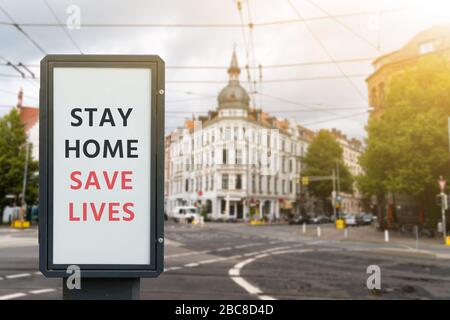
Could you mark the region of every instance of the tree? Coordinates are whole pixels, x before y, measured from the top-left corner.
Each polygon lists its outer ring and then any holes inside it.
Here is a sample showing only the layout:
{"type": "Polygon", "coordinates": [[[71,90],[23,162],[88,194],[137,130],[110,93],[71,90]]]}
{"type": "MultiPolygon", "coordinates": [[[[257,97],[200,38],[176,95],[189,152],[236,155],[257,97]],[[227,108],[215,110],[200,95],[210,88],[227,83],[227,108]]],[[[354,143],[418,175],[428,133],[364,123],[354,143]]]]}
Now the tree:
{"type": "MultiPolygon", "coordinates": [[[[26,146],[27,140],[23,124],[21,121],[19,113],[16,109],[12,109],[11,112],[0,119],[0,208],[2,208],[9,202],[6,198],[7,195],[14,195],[20,205],[20,196],[22,192],[23,178],[26,154],[26,146]]],[[[38,164],[31,156],[32,149],[30,144],[29,149],[28,171],[27,180],[26,199],[27,203],[36,203],[38,196],[38,183],[37,178],[38,164]]]]}
{"type": "MultiPolygon", "coordinates": [[[[343,160],[343,149],[328,130],[320,130],[308,148],[305,158],[305,162],[306,168],[302,174],[304,176],[331,176],[333,171],[339,168],[340,186],[342,192],[352,192],[353,177],[343,160]]],[[[333,189],[333,185],[332,180],[328,180],[324,181],[311,181],[308,188],[312,195],[321,199],[326,203],[331,196],[333,189]]]]}
{"type": "Polygon", "coordinates": [[[450,62],[447,58],[425,57],[420,60],[416,66],[407,68],[401,73],[390,78],[386,87],[386,98],[381,116],[370,118],[367,128],[368,136],[366,141],[367,147],[360,161],[365,174],[358,182],[362,191],[369,195],[382,195],[388,192],[396,192],[406,193],[412,196],[420,206],[431,207],[431,203],[437,190],[437,180],[440,175],[450,178],[450,162],[447,120],[450,115],[450,62]]]}

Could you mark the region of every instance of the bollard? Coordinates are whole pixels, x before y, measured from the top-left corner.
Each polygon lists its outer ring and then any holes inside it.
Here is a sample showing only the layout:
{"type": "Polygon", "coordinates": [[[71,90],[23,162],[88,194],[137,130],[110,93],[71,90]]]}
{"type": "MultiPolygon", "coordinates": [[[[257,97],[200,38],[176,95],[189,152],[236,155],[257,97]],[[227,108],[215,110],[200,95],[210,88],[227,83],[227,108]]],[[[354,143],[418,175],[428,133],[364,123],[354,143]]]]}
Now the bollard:
{"type": "Polygon", "coordinates": [[[385,230],[384,234],[384,238],[385,242],[389,242],[389,231],[387,230],[385,230]]]}
{"type": "Polygon", "coordinates": [[[302,228],[302,232],[305,233],[306,233],[306,223],[303,223],[302,228]]]}
{"type": "Polygon", "coordinates": [[[416,243],[416,251],[420,250],[419,249],[419,227],[417,226],[415,226],[416,243]]]}
{"type": "Polygon", "coordinates": [[[344,230],[344,238],[347,239],[348,237],[348,230],[346,227],[344,230]]]}
{"type": "Polygon", "coordinates": [[[321,230],[320,226],[317,226],[317,236],[320,237],[321,237],[321,230]]]}

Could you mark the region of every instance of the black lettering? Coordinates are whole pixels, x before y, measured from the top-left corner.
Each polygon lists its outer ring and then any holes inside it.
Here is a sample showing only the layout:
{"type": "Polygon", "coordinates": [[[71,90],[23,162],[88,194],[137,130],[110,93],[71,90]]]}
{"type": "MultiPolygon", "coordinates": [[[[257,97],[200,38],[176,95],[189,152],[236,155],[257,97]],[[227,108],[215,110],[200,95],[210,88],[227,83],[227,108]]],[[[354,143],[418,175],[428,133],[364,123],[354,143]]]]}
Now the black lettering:
{"type": "Polygon", "coordinates": [[[96,140],[90,139],[91,140],[87,140],[83,145],[83,152],[87,158],[93,158],[97,157],[100,152],[100,146],[98,142],[96,140]],[[88,148],[89,144],[93,144],[95,147],[95,151],[94,153],[90,153],[88,152],[88,148]]]}
{"type": "Polygon", "coordinates": [[[119,152],[120,159],[121,158],[123,158],[123,150],[122,141],[120,140],[116,141],[116,143],[114,148],[113,150],[109,140],[105,140],[104,145],[103,158],[107,158],[109,151],[111,158],[114,158],[118,150],[119,152]]]}
{"type": "Polygon", "coordinates": [[[131,108],[127,109],[127,110],[126,114],[123,113],[122,108],[119,108],[118,110],[123,120],[123,126],[126,127],[127,125],[127,120],[131,113],[133,109],[131,108]]]}
{"type": "Polygon", "coordinates": [[[97,111],[99,109],[95,108],[85,108],[84,110],[88,112],[89,116],[89,126],[92,127],[93,125],[93,113],[97,111]]]}
{"type": "Polygon", "coordinates": [[[138,140],[127,140],[127,158],[138,158],[138,154],[132,154],[132,151],[137,151],[137,146],[132,147],[131,145],[134,143],[138,143],[138,140]]]}
{"type": "Polygon", "coordinates": [[[103,126],[105,122],[107,122],[111,123],[111,126],[115,127],[115,123],[110,109],[108,108],[106,108],[103,113],[102,117],[100,121],[99,126],[103,126]]]}
{"type": "Polygon", "coordinates": [[[70,156],[69,152],[71,151],[75,151],[76,157],[77,158],[81,157],[80,156],[80,142],[79,140],[75,140],[75,147],[70,147],[69,144],[69,140],[65,140],[65,157],[67,158],[71,157],[70,156]]]}
{"type": "Polygon", "coordinates": [[[71,126],[73,126],[77,127],[82,125],[82,118],[75,113],[80,112],[82,112],[82,109],[80,108],[75,108],[71,110],[71,116],[77,120],[77,122],[71,122],[71,126]]]}

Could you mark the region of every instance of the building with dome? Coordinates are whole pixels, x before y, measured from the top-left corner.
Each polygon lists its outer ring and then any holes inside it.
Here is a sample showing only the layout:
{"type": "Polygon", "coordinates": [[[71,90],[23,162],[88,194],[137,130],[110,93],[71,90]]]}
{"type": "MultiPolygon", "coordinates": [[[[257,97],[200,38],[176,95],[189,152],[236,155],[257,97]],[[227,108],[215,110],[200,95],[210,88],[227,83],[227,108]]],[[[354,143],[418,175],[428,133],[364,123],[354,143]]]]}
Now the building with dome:
{"type": "Polygon", "coordinates": [[[226,220],[230,219],[245,220],[253,216],[272,220],[300,213],[301,205],[300,175],[302,170],[302,160],[308,145],[314,134],[296,122],[274,117],[254,107],[246,89],[242,87],[239,81],[240,70],[235,52],[234,52],[228,69],[229,81],[218,95],[217,107],[203,116],[185,121],[184,126],[177,129],[166,136],[165,194],[166,204],[166,211],[170,216],[176,206],[200,206],[213,220],[226,220]]]}

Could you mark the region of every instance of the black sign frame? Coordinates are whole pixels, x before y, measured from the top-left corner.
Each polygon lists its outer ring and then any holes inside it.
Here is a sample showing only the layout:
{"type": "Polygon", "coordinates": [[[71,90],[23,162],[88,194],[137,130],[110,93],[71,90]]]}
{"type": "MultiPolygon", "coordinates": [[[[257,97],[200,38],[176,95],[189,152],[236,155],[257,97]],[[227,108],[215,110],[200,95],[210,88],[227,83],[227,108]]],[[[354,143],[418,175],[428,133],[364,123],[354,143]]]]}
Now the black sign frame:
{"type": "Polygon", "coordinates": [[[146,265],[107,264],[98,265],[74,264],[80,267],[82,277],[97,278],[127,278],[156,277],[163,272],[164,265],[164,121],[165,105],[164,101],[165,93],[165,63],[158,55],[48,55],[41,60],[40,71],[40,123],[39,154],[40,159],[39,222],[39,269],[47,277],[68,277],[67,269],[68,265],[53,264],[53,158],[53,71],[55,67],[62,68],[66,67],[77,68],[143,68],[151,70],[151,130],[151,156],[150,171],[151,175],[150,206],[150,264],[146,265]]]}

